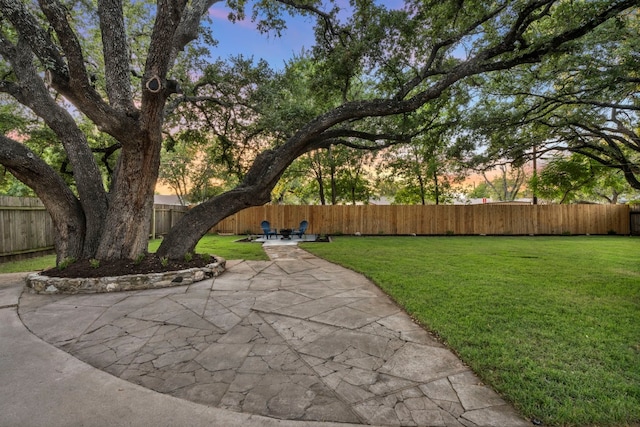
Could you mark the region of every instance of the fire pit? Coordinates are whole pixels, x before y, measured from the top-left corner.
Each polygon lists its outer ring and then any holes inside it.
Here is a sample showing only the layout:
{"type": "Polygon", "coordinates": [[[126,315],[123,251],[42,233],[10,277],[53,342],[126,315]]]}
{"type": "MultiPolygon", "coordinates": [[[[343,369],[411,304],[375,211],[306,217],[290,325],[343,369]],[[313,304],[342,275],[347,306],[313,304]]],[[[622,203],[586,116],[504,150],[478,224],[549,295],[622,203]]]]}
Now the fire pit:
{"type": "Polygon", "coordinates": [[[292,237],[290,237],[293,230],[291,229],[280,229],[279,231],[282,236],[281,239],[289,239],[292,237]]]}

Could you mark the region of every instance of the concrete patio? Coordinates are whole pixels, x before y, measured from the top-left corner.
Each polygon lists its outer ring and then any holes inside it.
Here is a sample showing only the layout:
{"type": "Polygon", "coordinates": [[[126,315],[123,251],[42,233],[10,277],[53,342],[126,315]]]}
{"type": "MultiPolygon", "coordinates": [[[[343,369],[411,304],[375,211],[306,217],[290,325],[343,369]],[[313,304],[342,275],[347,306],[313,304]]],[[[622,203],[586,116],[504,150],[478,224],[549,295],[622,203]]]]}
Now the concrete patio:
{"type": "Polygon", "coordinates": [[[1,388],[0,397],[0,425],[62,426],[81,425],[209,425],[276,426],[355,425],[404,426],[527,426],[531,424],[481,381],[450,351],[414,322],[370,281],[360,275],[320,259],[298,248],[297,242],[270,238],[263,246],[271,261],[228,261],[224,275],[190,285],[153,290],[87,295],[38,295],[23,293],[22,275],[0,275],[1,388]]]}

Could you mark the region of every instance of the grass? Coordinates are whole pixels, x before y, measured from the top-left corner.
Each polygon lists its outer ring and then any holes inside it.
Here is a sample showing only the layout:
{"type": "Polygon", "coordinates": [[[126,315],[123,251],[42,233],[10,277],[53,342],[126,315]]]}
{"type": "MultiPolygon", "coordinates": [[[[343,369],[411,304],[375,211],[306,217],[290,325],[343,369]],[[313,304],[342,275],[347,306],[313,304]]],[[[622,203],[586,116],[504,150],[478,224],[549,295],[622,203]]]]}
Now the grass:
{"type": "Polygon", "coordinates": [[[8,262],[0,263],[0,274],[9,273],[27,272],[34,271],[39,271],[54,267],[56,262],[56,255],[45,255],[26,259],[8,262]]]}
{"type": "MultiPolygon", "coordinates": [[[[226,259],[263,260],[269,259],[260,244],[242,243],[235,242],[242,237],[236,236],[221,236],[208,234],[203,237],[196,247],[196,253],[206,253],[216,255],[226,259]]],[[[48,255],[22,260],[0,264],[0,274],[5,273],[9,273],[35,271],[41,271],[55,266],[56,255],[48,255]]],[[[154,252],[159,248],[162,239],[156,239],[149,242],[149,251],[154,252]]]]}
{"type": "Polygon", "coordinates": [[[448,344],[478,375],[517,407],[523,415],[548,425],[599,426],[623,426],[640,422],[640,243],[640,239],[626,237],[583,236],[575,237],[335,237],[331,245],[306,244],[304,248],[324,258],[363,273],[374,281],[414,317],[448,344]]]}
{"type": "MultiPolygon", "coordinates": [[[[219,256],[228,260],[233,259],[256,260],[270,260],[263,250],[261,244],[253,243],[237,242],[243,236],[227,235],[223,236],[211,234],[206,234],[198,243],[195,249],[197,253],[205,253],[219,256]]],[[[158,248],[162,240],[156,239],[149,242],[149,252],[155,252],[158,248]]]]}

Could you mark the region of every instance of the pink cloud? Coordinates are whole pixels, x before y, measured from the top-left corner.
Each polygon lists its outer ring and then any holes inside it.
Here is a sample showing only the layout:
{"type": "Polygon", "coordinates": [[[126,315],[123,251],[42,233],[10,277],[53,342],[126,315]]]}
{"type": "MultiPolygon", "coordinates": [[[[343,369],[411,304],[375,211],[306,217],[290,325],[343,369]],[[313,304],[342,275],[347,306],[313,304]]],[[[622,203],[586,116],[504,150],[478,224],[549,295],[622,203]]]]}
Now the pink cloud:
{"type": "MultiPolygon", "coordinates": [[[[228,21],[228,16],[230,11],[227,9],[220,9],[213,7],[208,11],[210,17],[214,20],[221,20],[228,21]]],[[[238,21],[234,24],[245,28],[256,29],[255,24],[248,19],[243,19],[245,20],[238,21]]]]}
{"type": "Polygon", "coordinates": [[[224,10],[213,8],[214,7],[210,8],[208,12],[210,16],[214,19],[227,19],[228,13],[229,12],[224,10]]]}

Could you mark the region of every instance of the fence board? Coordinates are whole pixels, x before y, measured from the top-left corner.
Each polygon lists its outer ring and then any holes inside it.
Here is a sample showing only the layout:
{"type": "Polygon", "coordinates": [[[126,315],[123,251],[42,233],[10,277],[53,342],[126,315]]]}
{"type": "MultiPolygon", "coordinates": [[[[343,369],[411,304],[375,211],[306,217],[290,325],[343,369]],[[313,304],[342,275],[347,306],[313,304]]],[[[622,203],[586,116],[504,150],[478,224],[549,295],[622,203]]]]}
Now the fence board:
{"type": "Polygon", "coordinates": [[[347,206],[294,206],[270,205],[246,209],[222,221],[214,227],[212,231],[241,234],[262,234],[259,225],[262,220],[269,220],[273,228],[296,228],[302,219],[309,220],[308,234],[353,234],[357,232],[367,235],[397,234],[438,235],[452,234],[461,235],[518,235],[607,234],[630,234],[630,211],[627,205],[520,205],[486,204],[479,205],[402,206],[398,205],[385,206],[371,205],[347,206]]]}

